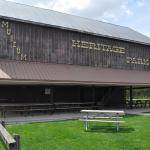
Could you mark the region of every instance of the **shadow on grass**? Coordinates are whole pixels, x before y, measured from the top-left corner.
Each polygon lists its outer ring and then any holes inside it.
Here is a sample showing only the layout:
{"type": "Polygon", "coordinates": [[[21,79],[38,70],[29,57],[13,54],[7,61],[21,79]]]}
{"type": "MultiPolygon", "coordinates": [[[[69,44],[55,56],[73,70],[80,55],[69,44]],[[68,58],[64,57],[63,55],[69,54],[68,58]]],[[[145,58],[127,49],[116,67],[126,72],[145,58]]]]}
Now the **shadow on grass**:
{"type": "Polygon", "coordinates": [[[142,116],[138,114],[127,114],[123,117],[126,118],[128,118],[142,116]]]}
{"type": "Polygon", "coordinates": [[[120,127],[118,132],[116,131],[116,127],[112,126],[113,127],[107,126],[93,126],[89,128],[88,131],[85,132],[94,132],[109,133],[130,133],[134,131],[134,128],[124,127],[120,127]]]}

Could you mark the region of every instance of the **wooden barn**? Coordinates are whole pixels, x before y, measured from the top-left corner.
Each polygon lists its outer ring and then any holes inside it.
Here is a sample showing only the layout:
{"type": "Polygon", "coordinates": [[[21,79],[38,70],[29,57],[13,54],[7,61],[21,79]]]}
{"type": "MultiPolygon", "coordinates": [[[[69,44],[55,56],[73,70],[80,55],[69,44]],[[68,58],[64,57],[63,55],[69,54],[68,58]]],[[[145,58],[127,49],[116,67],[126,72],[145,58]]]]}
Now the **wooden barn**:
{"type": "Polygon", "coordinates": [[[0,1],[0,107],[4,112],[8,110],[13,111],[24,111],[28,110],[32,111],[45,110],[79,110],[83,108],[92,109],[102,109],[106,107],[113,108],[121,108],[125,107],[126,96],[125,93],[126,89],[130,87],[130,94],[132,98],[132,86],[145,87],[150,85],[150,38],[147,37],[127,27],[120,26],[80,17],[44,9],[6,1],[0,1]]]}

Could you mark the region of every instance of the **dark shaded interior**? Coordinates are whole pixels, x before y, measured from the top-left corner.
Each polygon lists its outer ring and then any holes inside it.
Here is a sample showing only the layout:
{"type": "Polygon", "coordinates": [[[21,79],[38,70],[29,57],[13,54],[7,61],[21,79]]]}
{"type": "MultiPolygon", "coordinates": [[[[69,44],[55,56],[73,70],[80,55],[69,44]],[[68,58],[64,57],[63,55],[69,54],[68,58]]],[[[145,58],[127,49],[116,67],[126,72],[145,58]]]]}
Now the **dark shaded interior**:
{"type": "Polygon", "coordinates": [[[1,85],[0,88],[0,103],[81,103],[92,102],[99,106],[111,108],[120,108],[124,107],[125,95],[125,91],[124,87],[114,86],[76,86],[59,86],[61,85],[54,86],[48,85],[50,86],[40,85],[1,85]]]}

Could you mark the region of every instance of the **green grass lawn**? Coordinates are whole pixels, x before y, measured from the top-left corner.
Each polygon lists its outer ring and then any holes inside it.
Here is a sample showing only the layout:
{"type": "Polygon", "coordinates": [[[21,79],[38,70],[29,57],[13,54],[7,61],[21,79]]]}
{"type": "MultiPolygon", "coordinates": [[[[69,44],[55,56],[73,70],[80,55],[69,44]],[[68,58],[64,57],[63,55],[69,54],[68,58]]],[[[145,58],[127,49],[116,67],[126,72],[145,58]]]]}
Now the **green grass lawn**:
{"type": "MultiPolygon", "coordinates": [[[[150,116],[127,116],[123,119],[127,122],[125,123],[117,134],[116,130],[114,126],[110,124],[94,123],[90,123],[91,129],[86,132],[83,129],[83,123],[79,121],[75,120],[69,121],[62,121],[42,123],[20,124],[8,125],[7,128],[10,133],[18,133],[21,137],[21,144],[22,150],[150,150],[150,116]]],[[[4,149],[1,143],[0,145],[0,150],[4,149]]]]}

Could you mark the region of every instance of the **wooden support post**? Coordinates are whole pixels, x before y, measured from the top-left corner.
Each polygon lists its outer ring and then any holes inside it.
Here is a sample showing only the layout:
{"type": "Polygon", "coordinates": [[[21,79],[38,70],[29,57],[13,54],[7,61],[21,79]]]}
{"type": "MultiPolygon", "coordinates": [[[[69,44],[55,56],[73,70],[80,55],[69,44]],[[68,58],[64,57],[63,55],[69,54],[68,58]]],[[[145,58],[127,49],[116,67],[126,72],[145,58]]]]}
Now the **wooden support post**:
{"type": "Polygon", "coordinates": [[[54,100],[53,97],[54,99],[53,95],[53,91],[54,91],[53,87],[49,88],[51,89],[50,96],[50,102],[53,103],[54,103],[54,100]]]}
{"type": "Polygon", "coordinates": [[[14,134],[14,138],[16,142],[16,147],[15,145],[16,149],[14,150],[20,150],[21,149],[20,144],[20,136],[16,134],[14,134]]]}
{"type": "Polygon", "coordinates": [[[92,90],[92,98],[94,102],[95,107],[96,106],[96,102],[95,95],[95,87],[93,85],[92,90]]]}
{"type": "Polygon", "coordinates": [[[133,89],[131,85],[129,90],[130,98],[130,103],[129,101],[130,105],[130,109],[134,108],[133,107],[133,89]]]}
{"type": "Polygon", "coordinates": [[[50,99],[50,103],[53,104],[53,112],[54,112],[56,108],[55,108],[54,95],[54,87],[51,87],[50,99]]]}
{"type": "Polygon", "coordinates": [[[126,91],[125,87],[122,87],[122,92],[123,96],[122,97],[123,99],[122,108],[125,108],[126,106],[126,91]]]}
{"type": "Polygon", "coordinates": [[[77,87],[77,97],[79,102],[81,102],[80,93],[80,87],[81,86],[77,87]]]}
{"type": "Polygon", "coordinates": [[[5,122],[3,121],[1,121],[2,126],[5,127],[5,122]]]}
{"type": "Polygon", "coordinates": [[[2,140],[5,146],[8,150],[19,150],[17,149],[16,148],[16,141],[15,140],[3,126],[4,125],[0,124],[0,137],[2,140]]]}

